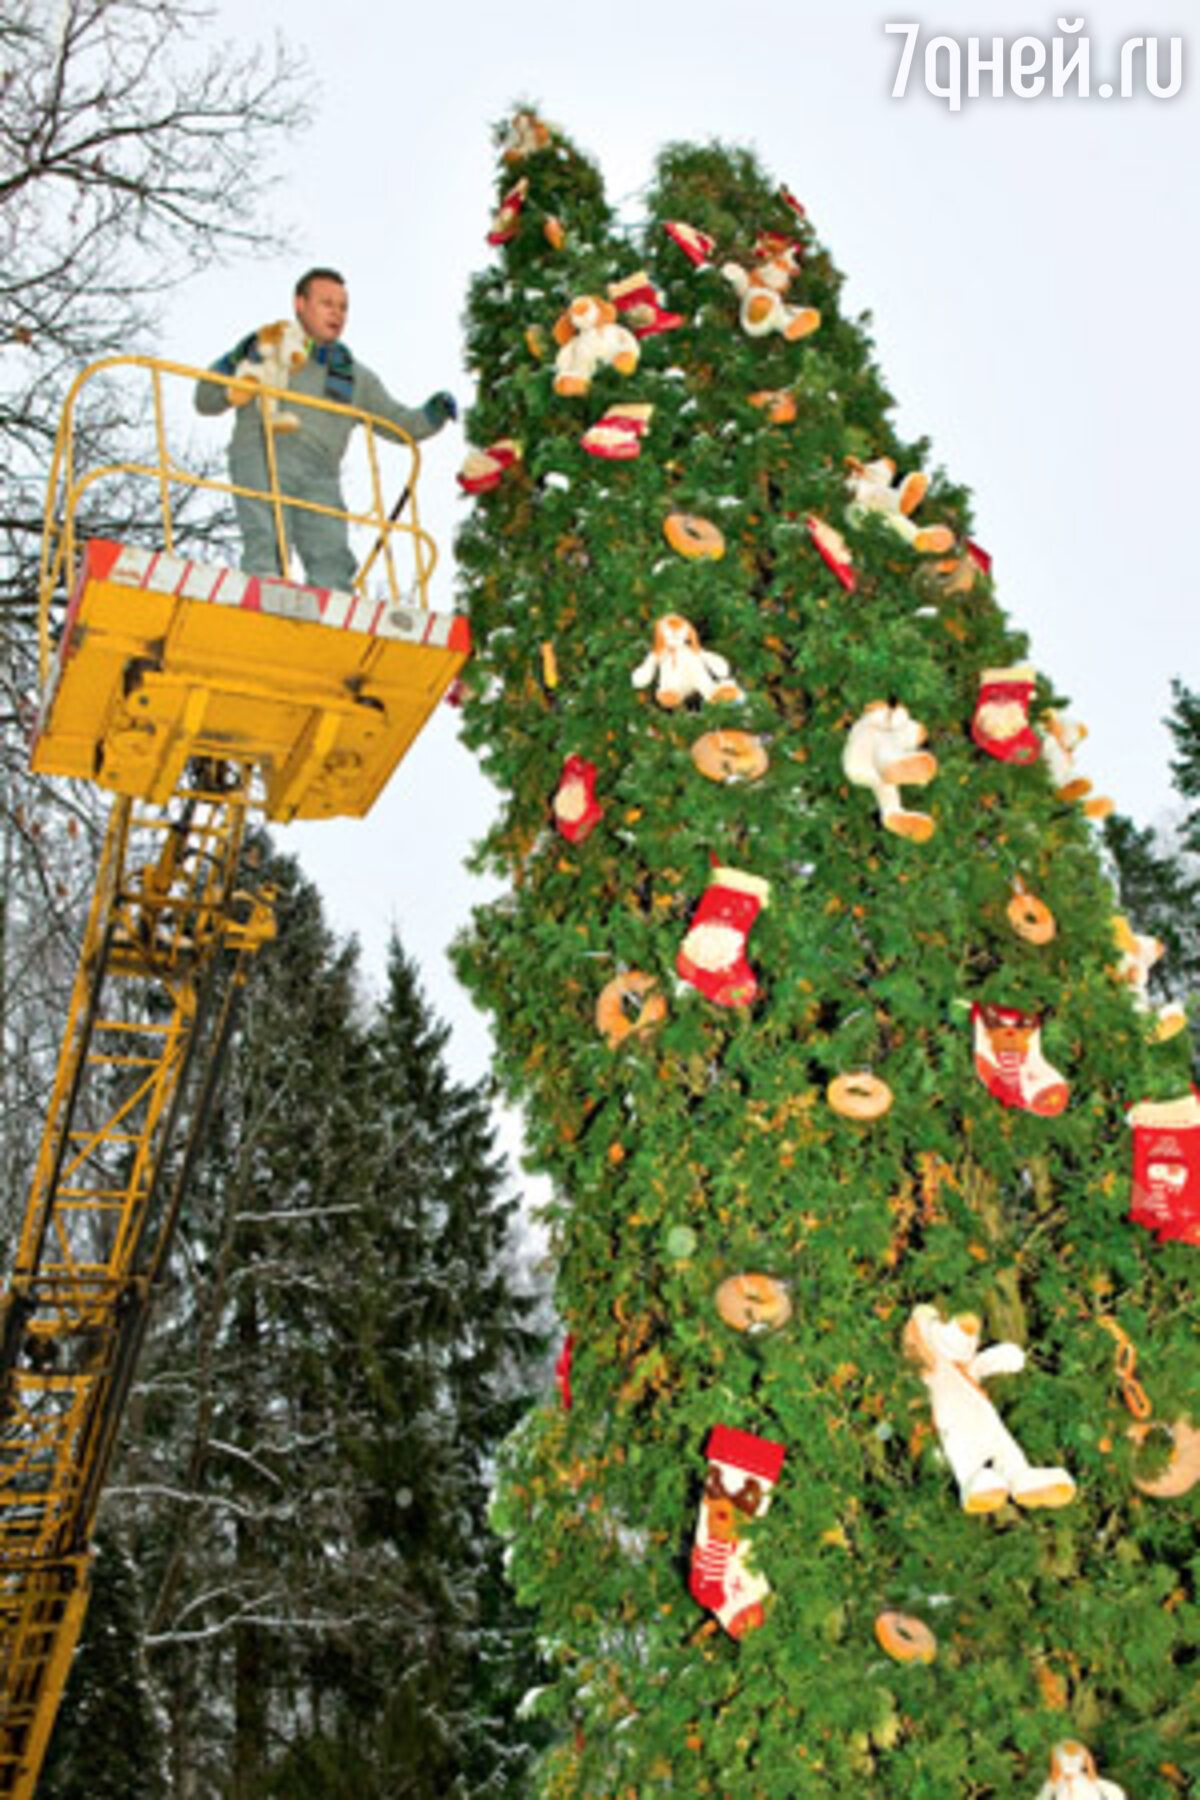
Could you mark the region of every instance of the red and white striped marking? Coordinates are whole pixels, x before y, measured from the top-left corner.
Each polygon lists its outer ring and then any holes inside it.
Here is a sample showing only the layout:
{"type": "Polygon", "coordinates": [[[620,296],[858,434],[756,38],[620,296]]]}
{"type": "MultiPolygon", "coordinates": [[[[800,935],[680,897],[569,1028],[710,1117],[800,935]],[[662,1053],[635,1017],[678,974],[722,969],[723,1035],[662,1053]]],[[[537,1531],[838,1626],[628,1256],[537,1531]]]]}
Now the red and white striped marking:
{"type": "Polygon", "coordinates": [[[274,577],[259,577],[159,551],[148,551],[101,540],[87,544],[85,578],[102,579],[119,585],[303,622],[423,645],[462,647],[467,624],[460,617],[336,590],[320,589],[274,577]]]}

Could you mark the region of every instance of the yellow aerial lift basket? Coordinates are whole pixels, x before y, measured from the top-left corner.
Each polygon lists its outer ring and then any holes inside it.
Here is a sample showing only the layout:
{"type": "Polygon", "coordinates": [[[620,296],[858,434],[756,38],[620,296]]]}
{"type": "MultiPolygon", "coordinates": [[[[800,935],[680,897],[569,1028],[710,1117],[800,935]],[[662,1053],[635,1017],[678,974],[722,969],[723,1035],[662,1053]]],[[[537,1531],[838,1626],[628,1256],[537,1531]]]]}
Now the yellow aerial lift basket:
{"type": "Polygon", "coordinates": [[[467,620],[427,610],[427,588],[436,553],[416,514],[418,447],[395,427],[353,407],[289,392],[288,407],[348,414],[363,427],[370,499],[358,512],[322,506],[280,489],[271,426],[265,424],[270,487],[246,489],[191,469],[168,448],[169,389],[216,378],[211,372],[148,358],[126,357],[94,364],[77,379],[66,402],[49,491],[41,582],[42,697],[32,754],[35,771],[80,777],[132,798],[166,802],[191,758],[210,756],[254,765],[260,772],[266,816],[280,821],[364,815],[470,654],[467,620]],[[286,511],[298,508],[339,517],[374,534],[374,544],[349,593],[317,589],[280,576],[248,574],[178,549],[172,496],[196,488],[258,499],[274,516],[281,568],[287,564],[286,511]],[[118,370],[148,382],[156,454],[152,459],[78,468],[76,413],[89,384],[118,370]],[[159,496],[159,545],[153,550],[82,537],[78,522],[95,485],[116,475],[152,481],[159,496]],[[384,438],[400,445],[407,457],[408,517],[400,520],[385,508],[379,451],[384,438]],[[52,606],[66,594],[66,617],[52,646],[52,606]]]}

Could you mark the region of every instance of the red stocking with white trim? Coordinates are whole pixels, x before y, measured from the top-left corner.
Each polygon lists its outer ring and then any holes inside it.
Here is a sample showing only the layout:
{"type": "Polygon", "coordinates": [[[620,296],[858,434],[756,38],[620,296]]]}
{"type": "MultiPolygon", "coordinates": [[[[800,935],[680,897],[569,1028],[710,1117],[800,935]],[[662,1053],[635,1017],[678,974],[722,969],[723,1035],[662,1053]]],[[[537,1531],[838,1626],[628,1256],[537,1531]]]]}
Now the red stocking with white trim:
{"type": "Polygon", "coordinates": [[[765,1514],[786,1453],[784,1445],[731,1427],[717,1426],[711,1432],[706,1451],[709,1465],[691,1562],[689,1589],[695,1601],[715,1614],[720,1624],[734,1639],[763,1623],[763,1602],[771,1587],[751,1562],[748,1546],[740,1539],[740,1522],[765,1514]]]}

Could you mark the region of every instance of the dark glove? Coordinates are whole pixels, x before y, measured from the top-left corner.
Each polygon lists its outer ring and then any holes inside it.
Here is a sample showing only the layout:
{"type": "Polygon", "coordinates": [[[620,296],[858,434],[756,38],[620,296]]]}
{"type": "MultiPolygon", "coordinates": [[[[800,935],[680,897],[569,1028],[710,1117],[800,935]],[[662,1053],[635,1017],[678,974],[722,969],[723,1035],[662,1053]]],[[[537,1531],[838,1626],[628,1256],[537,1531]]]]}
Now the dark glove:
{"type": "Polygon", "coordinates": [[[435,428],[440,428],[450,421],[456,420],[458,416],[458,408],[454,396],[446,391],[438,391],[425,402],[422,410],[430,424],[435,428]]]}

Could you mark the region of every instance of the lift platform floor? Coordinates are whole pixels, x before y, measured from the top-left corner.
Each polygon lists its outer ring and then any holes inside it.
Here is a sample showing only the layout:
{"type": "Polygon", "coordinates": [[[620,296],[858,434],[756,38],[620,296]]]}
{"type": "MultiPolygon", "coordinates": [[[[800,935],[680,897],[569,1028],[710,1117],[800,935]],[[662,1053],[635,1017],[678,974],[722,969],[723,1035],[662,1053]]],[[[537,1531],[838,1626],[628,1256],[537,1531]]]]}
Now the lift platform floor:
{"type": "Polygon", "coordinates": [[[118,793],[159,802],[168,799],[190,757],[204,756],[256,762],[263,773],[267,817],[282,820],[364,815],[471,653],[466,618],[233,570],[175,555],[93,539],[86,544],[36,727],[31,766],[41,773],[82,777],[118,793]]]}

